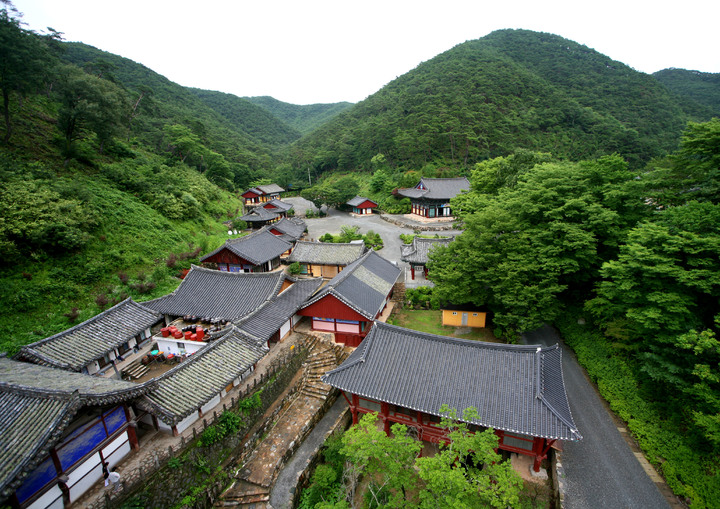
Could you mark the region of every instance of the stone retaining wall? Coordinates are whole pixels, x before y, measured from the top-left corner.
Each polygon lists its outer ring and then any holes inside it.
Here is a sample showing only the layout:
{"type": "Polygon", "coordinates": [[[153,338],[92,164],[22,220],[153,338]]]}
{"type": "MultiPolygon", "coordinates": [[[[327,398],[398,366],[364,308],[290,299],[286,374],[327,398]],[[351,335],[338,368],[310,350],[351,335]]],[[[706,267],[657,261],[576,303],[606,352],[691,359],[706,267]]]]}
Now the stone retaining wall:
{"type": "Polygon", "coordinates": [[[449,222],[446,224],[411,224],[381,213],[380,217],[384,220],[398,226],[420,231],[442,231],[455,230],[454,222],[449,222]]]}
{"type": "Polygon", "coordinates": [[[297,507],[301,496],[302,490],[308,486],[311,477],[316,467],[322,459],[321,452],[325,442],[332,434],[344,432],[350,425],[352,421],[352,416],[349,407],[343,410],[323,438],[322,443],[314,450],[304,466],[299,472],[294,483],[295,487],[292,498],[292,507],[297,507]]]}

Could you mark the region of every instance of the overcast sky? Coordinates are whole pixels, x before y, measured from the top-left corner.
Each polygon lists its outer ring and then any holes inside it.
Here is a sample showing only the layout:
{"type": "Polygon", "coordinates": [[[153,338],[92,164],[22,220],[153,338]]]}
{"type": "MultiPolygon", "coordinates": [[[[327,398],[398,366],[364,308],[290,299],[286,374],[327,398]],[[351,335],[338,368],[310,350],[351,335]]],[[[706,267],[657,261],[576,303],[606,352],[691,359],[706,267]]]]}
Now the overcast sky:
{"type": "Polygon", "coordinates": [[[79,41],[135,61],[181,85],[247,96],[267,95],[294,104],[330,103],[343,101],[358,102],[409,70],[462,42],[479,38],[497,29],[520,28],[553,33],[585,45],[647,74],[669,67],[720,73],[718,31],[720,0],[611,0],[601,1],[567,0],[411,0],[199,0],[13,0],[28,28],[41,32],[48,26],[63,33],[66,41],[79,41]]]}

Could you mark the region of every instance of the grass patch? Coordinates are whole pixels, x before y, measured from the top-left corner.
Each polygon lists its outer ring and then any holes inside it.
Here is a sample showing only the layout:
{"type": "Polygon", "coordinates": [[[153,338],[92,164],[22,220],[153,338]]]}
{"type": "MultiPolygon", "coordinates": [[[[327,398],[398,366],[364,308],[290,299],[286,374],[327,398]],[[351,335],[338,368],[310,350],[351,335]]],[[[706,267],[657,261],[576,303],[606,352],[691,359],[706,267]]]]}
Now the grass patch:
{"type": "Polygon", "coordinates": [[[401,310],[395,310],[388,321],[389,323],[413,330],[435,334],[473,340],[492,342],[501,342],[493,334],[490,328],[475,328],[446,326],[442,325],[442,310],[413,310],[403,309],[401,310]]]}

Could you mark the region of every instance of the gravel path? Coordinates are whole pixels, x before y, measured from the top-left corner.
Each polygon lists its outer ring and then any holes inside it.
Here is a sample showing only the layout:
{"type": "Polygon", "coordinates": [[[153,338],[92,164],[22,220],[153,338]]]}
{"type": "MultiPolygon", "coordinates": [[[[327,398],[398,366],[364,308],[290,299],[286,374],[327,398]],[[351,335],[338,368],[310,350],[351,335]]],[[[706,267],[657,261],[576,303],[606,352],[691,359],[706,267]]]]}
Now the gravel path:
{"type": "Polygon", "coordinates": [[[622,436],[614,419],[593,386],[589,382],[571,350],[563,344],[560,338],[552,328],[546,326],[523,336],[524,344],[539,344],[548,346],[560,343],[563,350],[563,375],[574,419],[584,440],[576,442],[566,441],[563,445],[562,462],[565,472],[565,506],[570,509],[607,508],[658,509],[671,507],[656,485],[644,470],[638,458],[622,436]]]}
{"type": "MultiPolygon", "coordinates": [[[[308,230],[307,238],[316,240],[326,233],[339,234],[342,226],[359,226],[359,233],[364,234],[371,230],[380,235],[384,243],[383,249],[379,250],[378,254],[388,260],[400,264],[400,250],[402,243],[399,234],[413,234],[413,229],[409,227],[401,227],[384,220],[377,214],[362,217],[353,215],[331,208],[326,210],[328,215],[323,218],[317,218],[305,219],[308,230]]],[[[315,209],[312,203],[300,197],[282,198],[285,202],[293,204],[296,215],[304,215],[307,209],[315,209]]],[[[443,235],[456,235],[461,232],[454,230],[439,233],[443,235]]],[[[435,232],[427,232],[431,234],[435,232]]]]}

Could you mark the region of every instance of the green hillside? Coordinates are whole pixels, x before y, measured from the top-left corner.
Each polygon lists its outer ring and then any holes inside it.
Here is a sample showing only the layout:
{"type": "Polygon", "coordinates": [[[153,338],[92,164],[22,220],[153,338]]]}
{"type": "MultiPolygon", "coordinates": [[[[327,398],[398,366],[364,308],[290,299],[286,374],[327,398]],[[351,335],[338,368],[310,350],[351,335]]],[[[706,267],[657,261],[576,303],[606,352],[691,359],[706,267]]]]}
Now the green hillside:
{"type": "Polygon", "coordinates": [[[261,96],[257,97],[246,97],[245,99],[269,111],[272,115],[288,124],[298,131],[303,134],[307,134],[317,128],[343,111],[352,106],[352,103],[346,102],[326,104],[296,105],[283,102],[268,96],[261,96]]]}
{"type": "Polygon", "coordinates": [[[467,166],[489,158],[508,154],[518,149],[550,152],[561,157],[576,160],[619,152],[635,167],[676,147],[681,131],[689,118],[673,96],[651,76],[638,72],[591,49],[558,36],[522,30],[501,30],[476,41],[469,41],[435,57],[395,80],[367,99],[350,108],[297,143],[294,148],[293,163],[299,167],[315,166],[315,170],[369,168],[372,157],[381,152],[393,166],[417,169],[427,165],[467,166]]]}
{"type": "Polygon", "coordinates": [[[0,282],[6,290],[0,297],[1,317],[0,351],[15,352],[19,346],[59,332],[129,296],[140,301],[167,293],[178,284],[177,275],[207,250],[216,248],[228,237],[224,222],[240,214],[243,202],[233,191],[267,172],[272,150],[250,139],[189,92],[138,64],[79,44],[64,44],[22,29],[19,23],[0,9],[0,84],[7,102],[0,133],[0,265],[0,282]]]}
{"type": "Polygon", "coordinates": [[[707,73],[691,70],[669,68],[653,73],[652,76],[664,85],[671,91],[679,96],[689,98],[699,104],[711,109],[714,115],[720,115],[720,73],[707,73]]]}
{"type": "Polygon", "coordinates": [[[231,123],[240,132],[244,132],[254,139],[271,146],[279,146],[288,144],[300,138],[301,133],[284,120],[252,102],[234,95],[225,93],[189,88],[191,92],[201,99],[205,104],[231,123]]]}
{"type": "Polygon", "coordinates": [[[118,84],[125,90],[134,105],[137,100],[137,108],[132,119],[129,135],[144,144],[157,147],[163,145],[164,126],[175,124],[185,126],[212,150],[224,156],[233,167],[233,179],[238,187],[245,187],[253,177],[250,172],[264,174],[271,168],[272,149],[262,140],[267,136],[256,136],[262,129],[255,126],[249,121],[241,130],[235,121],[224,116],[211,108],[189,89],[174,83],[142,65],[127,59],[81,43],[62,43],[62,59],[118,84]]]}

